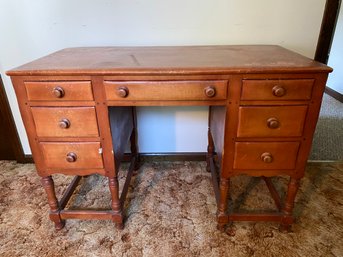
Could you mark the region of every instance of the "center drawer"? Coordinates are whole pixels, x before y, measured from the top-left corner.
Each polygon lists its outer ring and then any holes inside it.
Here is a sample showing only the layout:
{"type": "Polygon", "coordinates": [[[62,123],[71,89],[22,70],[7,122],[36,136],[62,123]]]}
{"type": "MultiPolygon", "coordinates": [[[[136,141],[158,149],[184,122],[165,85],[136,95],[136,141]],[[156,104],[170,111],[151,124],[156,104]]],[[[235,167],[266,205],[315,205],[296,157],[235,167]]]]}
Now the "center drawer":
{"type": "Polygon", "coordinates": [[[228,81],[224,80],[214,80],[212,81],[135,81],[131,82],[111,81],[106,81],[104,82],[107,100],[199,100],[197,101],[206,100],[223,100],[227,98],[227,85],[228,81]]]}
{"type": "Polygon", "coordinates": [[[95,107],[33,107],[31,108],[34,121],[36,128],[36,132],[38,137],[98,137],[99,133],[98,131],[95,107]]]}
{"type": "Polygon", "coordinates": [[[237,134],[238,137],[298,137],[302,135],[303,129],[308,107],[304,105],[305,106],[243,106],[239,107],[239,120],[237,134]]]}

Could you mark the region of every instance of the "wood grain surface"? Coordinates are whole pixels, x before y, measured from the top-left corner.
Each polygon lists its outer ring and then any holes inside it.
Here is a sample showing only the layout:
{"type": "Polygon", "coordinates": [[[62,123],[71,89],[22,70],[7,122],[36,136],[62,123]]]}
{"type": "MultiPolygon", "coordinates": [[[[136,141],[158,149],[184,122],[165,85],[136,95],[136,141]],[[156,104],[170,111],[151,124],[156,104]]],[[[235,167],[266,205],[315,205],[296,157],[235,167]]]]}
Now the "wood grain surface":
{"type": "Polygon", "coordinates": [[[101,74],[166,74],[170,75],[174,73],[179,74],[205,74],[250,73],[264,73],[287,72],[291,73],[308,72],[330,72],[331,68],[296,53],[274,45],[238,45],[236,46],[184,46],[162,47],[89,47],[67,48],[7,72],[7,75],[54,75],[101,74]]]}

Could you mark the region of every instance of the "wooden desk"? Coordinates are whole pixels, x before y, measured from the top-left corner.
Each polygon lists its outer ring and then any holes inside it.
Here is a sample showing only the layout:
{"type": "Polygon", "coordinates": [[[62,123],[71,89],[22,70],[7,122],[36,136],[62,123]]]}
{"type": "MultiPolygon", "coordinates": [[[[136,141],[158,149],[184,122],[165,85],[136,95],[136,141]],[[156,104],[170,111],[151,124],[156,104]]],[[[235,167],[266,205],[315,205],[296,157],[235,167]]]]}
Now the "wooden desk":
{"type": "Polygon", "coordinates": [[[50,218],[55,224],[56,229],[63,229],[65,219],[75,218],[90,219],[112,219],[119,228],[123,227],[123,214],[122,210],[133,170],[137,167],[139,156],[137,141],[135,106],[210,106],[209,117],[207,168],[212,174],[214,189],[218,207],[218,227],[222,230],[227,222],[244,220],[271,221],[280,222],[283,228],[288,228],[293,221],[292,211],[300,180],[303,176],[318,116],[327,76],[331,68],[278,46],[197,46],[193,47],[117,47],[71,48],[62,50],[7,72],[11,76],[38,173],[42,179],[50,207],[50,218]],[[251,214],[233,213],[227,209],[230,178],[241,174],[263,177],[279,210],[274,213],[251,214]],[[65,210],[66,205],[81,176],[97,173],[108,177],[113,209],[107,211],[65,210]],[[123,191],[119,196],[117,173],[126,145],[131,142],[132,159],[123,191]],[[56,173],[77,175],[60,201],[56,199],[52,175],[56,173]],[[288,175],[290,179],[285,203],[281,203],[280,198],[271,182],[270,176],[288,175]]]}

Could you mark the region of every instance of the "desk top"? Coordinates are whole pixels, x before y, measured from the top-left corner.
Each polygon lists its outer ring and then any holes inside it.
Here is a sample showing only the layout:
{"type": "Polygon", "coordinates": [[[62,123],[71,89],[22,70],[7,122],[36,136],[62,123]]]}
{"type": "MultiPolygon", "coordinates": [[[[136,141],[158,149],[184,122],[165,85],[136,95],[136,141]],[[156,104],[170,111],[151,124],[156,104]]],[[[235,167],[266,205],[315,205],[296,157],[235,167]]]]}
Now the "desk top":
{"type": "Polygon", "coordinates": [[[293,52],[279,46],[271,45],[234,45],[232,46],[188,46],[158,47],[86,47],[70,48],[64,49],[14,69],[7,72],[8,75],[81,75],[147,75],[198,74],[267,73],[290,73],[313,72],[332,72],[331,68],[325,65],[293,52]]]}

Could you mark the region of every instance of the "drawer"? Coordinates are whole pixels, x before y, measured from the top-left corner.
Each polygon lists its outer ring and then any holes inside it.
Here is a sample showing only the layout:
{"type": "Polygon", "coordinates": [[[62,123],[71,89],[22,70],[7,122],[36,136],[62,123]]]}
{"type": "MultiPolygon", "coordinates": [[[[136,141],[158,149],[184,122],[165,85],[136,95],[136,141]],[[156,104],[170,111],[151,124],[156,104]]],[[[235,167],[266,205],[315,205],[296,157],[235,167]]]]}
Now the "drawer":
{"type": "Polygon", "coordinates": [[[100,148],[100,142],[89,142],[75,143],[71,142],[61,143],[42,142],[40,144],[45,162],[47,168],[66,169],[92,169],[103,168],[103,162],[101,153],[100,148]]]}
{"type": "Polygon", "coordinates": [[[227,85],[228,81],[221,80],[217,81],[142,81],[126,82],[104,81],[107,100],[223,100],[227,98],[227,85]]]}
{"type": "Polygon", "coordinates": [[[56,81],[54,82],[25,82],[25,84],[27,95],[29,101],[91,101],[94,99],[92,91],[91,82],[89,81],[73,81],[69,82],[63,81],[56,81]]]}
{"type": "Polygon", "coordinates": [[[31,108],[34,121],[36,128],[36,132],[38,137],[96,137],[99,135],[96,116],[95,107],[33,107],[31,108]]]}
{"type": "Polygon", "coordinates": [[[294,137],[303,135],[302,134],[308,106],[273,106],[263,107],[245,106],[243,107],[239,107],[239,120],[237,132],[237,137],[294,137]]]}
{"type": "Polygon", "coordinates": [[[235,151],[233,167],[235,169],[245,169],[254,170],[261,169],[265,170],[272,169],[294,169],[296,165],[297,156],[299,147],[299,142],[236,142],[235,147],[235,151]]]}
{"type": "Polygon", "coordinates": [[[241,100],[307,100],[311,99],[312,92],[312,88],[314,83],[314,79],[287,79],[283,80],[243,80],[242,89],[241,100]]]}

